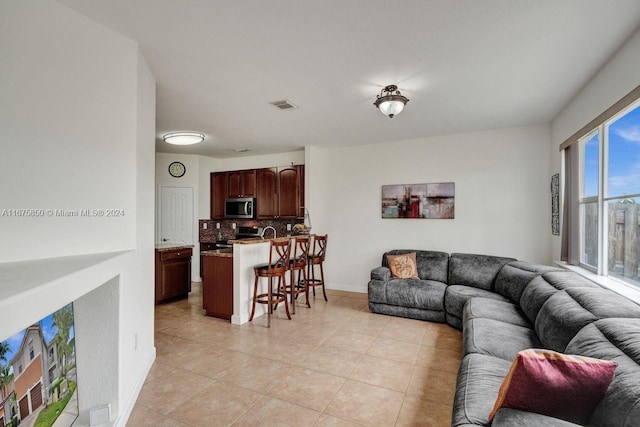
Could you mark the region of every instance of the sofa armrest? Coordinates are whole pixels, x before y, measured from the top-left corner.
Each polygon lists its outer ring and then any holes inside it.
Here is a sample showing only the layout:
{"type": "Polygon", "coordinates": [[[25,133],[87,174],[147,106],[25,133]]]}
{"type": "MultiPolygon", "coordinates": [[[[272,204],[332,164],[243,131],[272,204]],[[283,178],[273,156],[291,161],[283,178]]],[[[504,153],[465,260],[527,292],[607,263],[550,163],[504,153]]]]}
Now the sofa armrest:
{"type": "Polygon", "coordinates": [[[371,280],[389,281],[391,277],[391,273],[389,268],[385,267],[376,267],[378,268],[374,268],[371,272],[371,277],[370,275],[371,280]]]}

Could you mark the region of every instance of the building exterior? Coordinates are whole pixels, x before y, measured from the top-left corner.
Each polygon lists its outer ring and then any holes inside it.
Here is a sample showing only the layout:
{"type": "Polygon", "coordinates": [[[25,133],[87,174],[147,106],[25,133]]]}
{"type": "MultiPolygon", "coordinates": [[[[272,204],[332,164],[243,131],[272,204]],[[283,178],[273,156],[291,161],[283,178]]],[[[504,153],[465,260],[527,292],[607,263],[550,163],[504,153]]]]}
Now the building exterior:
{"type": "MultiPolygon", "coordinates": [[[[57,352],[54,339],[47,345],[39,325],[31,325],[26,331],[19,349],[9,363],[12,367],[14,376],[13,383],[13,389],[16,395],[15,399],[18,406],[18,417],[22,420],[45,403],[50,393],[51,384],[60,374],[57,359],[57,352]]],[[[6,422],[10,421],[10,417],[6,417],[6,422]]]]}

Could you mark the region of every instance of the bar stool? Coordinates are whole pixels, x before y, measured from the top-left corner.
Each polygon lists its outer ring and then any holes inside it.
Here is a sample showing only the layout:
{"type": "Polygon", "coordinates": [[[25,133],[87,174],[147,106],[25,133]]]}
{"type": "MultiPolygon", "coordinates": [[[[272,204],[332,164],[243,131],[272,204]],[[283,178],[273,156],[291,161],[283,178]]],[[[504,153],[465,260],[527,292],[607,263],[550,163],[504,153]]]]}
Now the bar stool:
{"type": "Polygon", "coordinates": [[[251,313],[249,321],[253,319],[255,312],[256,303],[268,305],[267,314],[267,327],[270,327],[271,316],[272,312],[280,302],[284,302],[286,312],[288,319],[291,319],[286,294],[286,274],[289,268],[291,244],[289,239],[283,240],[271,240],[270,245],[269,264],[254,267],[255,280],[254,283],[254,294],[251,313]],[[261,277],[268,278],[267,292],[258,294],[258,284],[261,277]],[[274,293],[273,284],[274,277],[278,279],[278,283],[277,288],[274,293]]]}
{"type": "Polygon", "coordinates": [[[292,313],[295,314],[296,301],[299,294],[305,293],[306,301],[307,306],[310,308],[307,275],[306,271],[308,262],[310,246],[310,236],[297,236],[294,238],[293,249],[293,255],[289,263],[290,277],[290,282],[289,286],[286,286],[287,294],[288,292],[291,296],[292,313]],[[296,270],[298,274],[296,281],[295,276],[296,270]]]}
{"type": "Polygon", "coordinates": [[[307,279],[308,286],[313,288],[313,294],[315,298],[315,287],[322,286],[323,295],[326,302],[328,300],[326,294],[323,268],[323,264],[326,254],[326,248],[328,235],[317,235],[314,237],[313,250],[309,257],[307,279]],[[319,265],[320,279],[315,278],[315,267],[319,265]]]}

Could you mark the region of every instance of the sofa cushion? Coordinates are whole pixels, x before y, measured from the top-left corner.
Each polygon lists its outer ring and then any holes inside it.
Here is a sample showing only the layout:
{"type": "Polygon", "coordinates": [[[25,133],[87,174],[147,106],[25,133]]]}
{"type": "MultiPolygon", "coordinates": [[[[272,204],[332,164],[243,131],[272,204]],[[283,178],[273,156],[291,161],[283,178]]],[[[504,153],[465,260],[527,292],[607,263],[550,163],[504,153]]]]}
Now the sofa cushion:
{"type": "Polygon", "coordinates": [[[489,415],[492,409],[502,383],[510,368],[512,362],[481,354],[467,354],[462,361],[458,373],[452,418],[452,426],[461,426],[467,424],[487,425],[489,415]]]}
{"type": "Polygon", "coordinates": [[[418,275],[420,279],[427,280],[432,280],[444,283],[447,283],[449,259],[449,254],[444,252],[415,250],[393,250],[385,253],[382,258],[382,267],[389,267],[386,256],[391,255],[404,254],[414,252],[416,253],[416,259],[418,275]]]}
{"type": "Polygon", "coordinates": [[[485,255],[467,254],[455,253],[451,255],[449,262],[449,270],[448,285],[463,285],[476,288],[493,291],[496,277],[501,269],[504,265],[516,259],[485,255]]]}
{"type": "Polygon", "coordinates": [[[446,288],[446,284],[439,282],[430,280],[410,279],[392,279],[386,283],[386,303],[391,305],[429,310],[444,311],[443,302],[446,288]]]}
{"type": "Polygon", "coordinates": [[[568,288],[551,296],[545,303],[538,314],[535,327],[541,342],[548,348],[558,351],[564,352],[569,341],[586,325],[602,318],[621,317],[640,318],[640,306],[623,297],[608,290],[599,288],[568,288]]]}
{"type": "Polygon", "coordinates": [[[581,425],[577,424],[540,414],[509,408],[501,408],[496,414],[491,425],[493,427],[512,427],[516,426],[521,427],[574,427],[581,425]]]}
{"type": "Polygon", "coordinates": [[[391,276],[391,273],[389,268],[385,267],[378,267],[371,270],[370,277],[371,280],[377,280],[386,281],[390,280],[391,276]]]}
{"type": "Polygon", "coordinates": [[[545,273],[541,276],[535,277],[526,287],[520,299],[520,307],[534,325],[536,318],[540,310],[549,297],[559,291],[572,287],[584,287],[599,288],[599,286],[583,277],[573,272],[564,270],[566,271],[552,272],[545,273]]]}
{"type": "Polygon", "coordinates": [[[502,359],[511,362],[516,357],[517,353],[525,349],[542,347],[538,339],[534,330],[527,327],[518,326],[491,319],[475,318],[464,323],[463,346],[463,354],[467,354],[478,353],[502,359]]]}
{"type": "Polygon", "coordinates": [[[544,273],[552,271],[561,271],[560,269],[547,266],[533,264],[522,261],[515,261],[504,265],[496,277],[495,286],[495,291],[499,294],[508,298],[512,301],[519,304],[522,293],[531,280],[544,273]]]}
{"type": "Polygon", "coordinates": [[[564,352],[567,345],[580,329],[589,324],[599,319],[580,305],[568,294],[564,291],[554,293],[545,303],[538,314],[535,324],[535,328],[538,335],[545,348],[549,348],[557,351],[564,352]]]}
{"type": "Polygon", "coordinates": [[[457,285],[449,285],[446,289],[444,304],[447,313],[461,319],[463,318],[463,309],[466,302],[473,297],[481,297],[493,299],[506,302],[510,302],[507,298],[490,291],[467,286],[457,285]]]}
{"type": "Polygon", "coordinates": [[[368,298],[369,302],[381,303],[386,304],[386,285],[387,281],[377,280],[370,280],[368,284],[368,298]]]}
{"type": "Polygon", "coordinates": [[[369,309],[372,313],[376,313],[396,316],[433,322],[445,322],[445,311],[429,310],[383,304],[369,301],[369,309]]]}
{"type": "Polygon", "coordinates": [[[507,323],[532,329],[533,327],[518,305],[512,303],[489,298],[475,297],[469,300],[465,305],[463,309],[463,320],[465,323],[469,320],[477,318],[482,318],[498,320],[507,323]]]}
{"type": "Polygon", "coordinates": [[[390,255],[390,254],[386,256],[392,278],[409,279],[418,279],[416,260],[416,252],[411,252],[406,254],[390,255]]]}
{"type": "Polygon", "coordinates": [[[519,409],[547,415],[568,421],[583,424],[587,422],[596,406],[603,397],[612,380],[617,364],[611,361],[577,355],[567,355],[550,350],[536,349],[527,349],[518,353],[507,376],[504,380],[493,410],[489,417],[491,420],[499,409],[503,407],[519,409]]]}
{"type": "Polygon", "coordinates": [[[604,427],[625,427],[640,426],[640,319],[625,319],[609,318],[592,323],[581,330],[568,345],[566,351],[571,353],[615,361],[618,365],[613,380],[605,396],[595,409],[589,423],[604,427]]]}

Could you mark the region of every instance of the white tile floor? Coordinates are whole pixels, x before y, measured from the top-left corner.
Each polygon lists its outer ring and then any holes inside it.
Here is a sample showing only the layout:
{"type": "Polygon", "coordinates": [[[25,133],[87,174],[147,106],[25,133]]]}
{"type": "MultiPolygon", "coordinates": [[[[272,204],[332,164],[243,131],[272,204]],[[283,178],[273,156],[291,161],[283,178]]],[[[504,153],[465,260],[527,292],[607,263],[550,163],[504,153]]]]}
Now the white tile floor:
{"type": "Polygon", "coordinates": [[[462,333],[446,325],[369,313],[366,294],[328,291],[328,303],[319,295],[313,300],[311,310],[300,303],[292,320],[287,320],[282,309],[277,310],[270,329],[265,327],[265,319],[259,318],[241,327],[203,315],[200,287],[195,283],[189,299],[156,307],[156,336],[157,358],[129,420],[129,426],[343,426],[449,426],[462,342],[462,333]]]}

